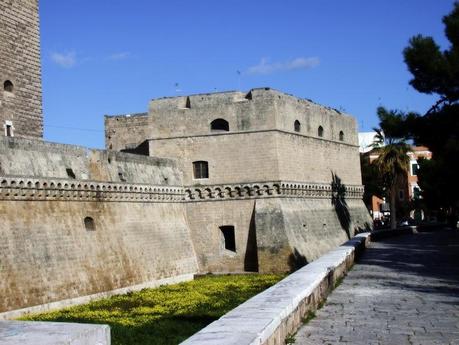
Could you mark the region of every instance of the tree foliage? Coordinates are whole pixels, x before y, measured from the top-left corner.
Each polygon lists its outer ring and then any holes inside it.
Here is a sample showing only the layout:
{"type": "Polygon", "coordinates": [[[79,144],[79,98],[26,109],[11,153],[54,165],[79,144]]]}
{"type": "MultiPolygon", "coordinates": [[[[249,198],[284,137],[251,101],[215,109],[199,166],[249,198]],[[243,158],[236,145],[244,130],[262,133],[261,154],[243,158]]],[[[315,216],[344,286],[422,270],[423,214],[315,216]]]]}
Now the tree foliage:
{"type": "Polygon", "coordinates": [[[437,94],[440,96],[439,105],[443,103],[450,104],[459,101],[459,3],[455,2],[453,11],[442,19],[445,26],[445,34],[451,44],[448,50],[442,51],[432,37],[425,37],[421,35],[417,35],[410,39],[409,44],[403,52],[406,64],[413,77],[410,82],[413,87],[421,93],[432,94],[437,94]]]}
{"type": "Polygon", "coordinates": [[[373,146],[378,152],[378,158],[372,163],[376,167],[387,196],[390,200],[391,222],[391,228],[395,229],[397,221],[396,198],[398,187],[406,175],[409,167],[409,158],[407,154],[409,150],[409,145],[405,142],[406,134],[400,131],[400,126],[406,117],[401,113],[393,110],[389,111],[380,106],[377,111],[380,122],[380,129],[375,128],[376,134],[373,146]]]}
{"type": "Polygon", "coordinates": [[[456,2],[451,13],[444,17],[445,34],[450,43],[449,48],[443,51],[433,38],[417,35],[410,39],[409,44],[403,51],[405,62],[413,77],[409,83],[417,90],[422,93],[438,95],[438,100],[424,115],[412,114],[398,114],[390,121],[399,121],[400,129],[406,137],[413,139],[415,144],[427,146],[433,153],[432,161],[420,160],[419,181],[425,202],[431,209],[443,209],[448,211],[450,215],[457,217],[459,206],[459,180],[457,176],[459,160],[459,35],[459,2],[456,2]]]}

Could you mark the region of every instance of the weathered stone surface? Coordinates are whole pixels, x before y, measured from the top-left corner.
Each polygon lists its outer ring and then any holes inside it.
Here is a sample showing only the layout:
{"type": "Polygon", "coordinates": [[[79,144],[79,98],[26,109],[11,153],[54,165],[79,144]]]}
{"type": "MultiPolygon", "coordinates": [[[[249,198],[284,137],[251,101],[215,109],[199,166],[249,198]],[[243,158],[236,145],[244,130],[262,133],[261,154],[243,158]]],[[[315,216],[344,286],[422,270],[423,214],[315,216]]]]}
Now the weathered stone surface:
{"type": "Polygon", "coordinates": [[[389,345],[395,344],[408,345],[459,344],[459,256],[459,233],[452,231],[442,231],[434,233],[421,233],[387,239],[381,242],[373,242],[341,284],[329,297],[324,307],[316,312],[317,316],[301,329],[296,335],[296,344],[366,344],[389,345]]]}
{"type": "Polygon", "coordinates": [[[121,153],[87,149],[79,147],[17,138],[1,138],[0,143],[0,161],[3,171],[0,178],[0,235],[3,239],[0,244],[0,313],[22,308],[82,297],[172,277],[196,273],[198,269],[185,213],[185,207],[182,202],[184,194],[180,171],[172,160],[121,153]],[[93,219],[94,229],[85,228],[85,220],[88,216],[93,219]],[[73,177],[69,176],[67,169],[72,169],[73,177]]]}
{"type": "Polygon", "coordinates": [[[0,345],[110,345],[110,328],[106,325],[96,325],[69,323],[33,322],[5,321],[0,321],[0,345]]]}
{"type": "Polygon", "coordinates": [[[41,81],[40,48],[38,7],[38,0],[0,0],[0,136],[6,135],[5,125],[8,120],[12,126],[12,135],[17,137],[36,138],[41,138],[43,134],[42,99],[41,81]],[[3,89],[5,81],[11,81],[13,85],[13,91],[9,92],[3,89]]]}

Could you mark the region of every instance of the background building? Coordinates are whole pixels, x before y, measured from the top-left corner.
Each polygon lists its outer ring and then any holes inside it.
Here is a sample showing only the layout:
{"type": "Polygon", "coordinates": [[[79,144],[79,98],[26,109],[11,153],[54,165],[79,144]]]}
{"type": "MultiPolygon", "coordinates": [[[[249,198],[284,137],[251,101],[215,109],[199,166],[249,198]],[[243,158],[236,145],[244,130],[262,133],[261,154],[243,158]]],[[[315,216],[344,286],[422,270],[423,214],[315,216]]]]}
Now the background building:
{"type": "MultiPolygon", "coordinates": [[[[414,217],[414,211],[412,201],[418,199],[422,198],[421,194],[421,190],[418,184],[418,180],[417,173],[419,168],[418,159],[431,159],[432,154],[427,147],[423,147],[411,146],[410,150],[408,154],[410,160],[407,174],[398,181],[397,207],[401,212],[401,218],[414,217]]],[[[361,159],[365,159],[370,163],[379,157],[378,149],[370,146],[377,132],[366,132],[364,133],[359,133],[359,144],[361,155],[361,159]]],[[[369,207],[373,219],[378,220],[390,216],[389,205],[384,198],[372,195],[370,204],[366,206],[369,207]]],[[[417,220],[420,220],[417,215],[417,220]]]]}

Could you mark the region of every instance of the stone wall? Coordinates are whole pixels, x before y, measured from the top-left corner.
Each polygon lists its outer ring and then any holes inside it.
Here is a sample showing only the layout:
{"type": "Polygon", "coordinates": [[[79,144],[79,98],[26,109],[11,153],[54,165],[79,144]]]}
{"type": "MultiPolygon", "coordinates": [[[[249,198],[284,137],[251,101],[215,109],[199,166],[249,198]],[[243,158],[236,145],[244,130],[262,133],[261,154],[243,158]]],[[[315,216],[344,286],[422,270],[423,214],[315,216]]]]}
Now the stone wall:
{"type": "Polygon", "coordinates": [[[217,202],[188,202],[186,205],[188,222],[197,256],[200,272],[204,273],[211,272],[234,272],[257,271],[256,255],[253,250],[256,246],[253,236],[254,227],[251,226],[255,202],[255,199],[239,200],[229,200],[217,202]],[[225,249],[224,240],[220,227],[230,225],[234,226],[236,247],[235,251],[225,249]]]}
{"type": "Polygon", "coordinates": [[[97,150],[71,145],[59,144],[33,140],[10,138],[0,138],[0,175],[35,177],[49,177],[61,179],[72,179],[70,175],[74,175],[73,179],[95,181],[126,182],[154,185],[177,186],[182,186],[182,175],[172,159],[148,157],[113,151],[97,150]]]}
{"type": "Polygon", "coordinates": [[[331,184],[302,184],[294,182],[273,181],[264,183],[200,186],[185,189],[185,198],[189,225],[201,272],[240,272],[244,271],[281,272],[291,271],[313,260],[327,251],[341,244],[356,233],[371,227],[371,220],[361,198],[363,191],[361,186],[342,186],[344,192],[338,193],[331,184]],[[230,225],[234,227],[236,247],[234,251],[225,249],[225,240],[220,227],[230,225]]]}
{"type": "Polygon", "coordinates": [[[276,199],[262,199],[257,201],[255,209],[255,224],[257,240],[258,258],[260,272],[273,272],[294,270],[312,261],[332,249],[340,245],[357,233],[371,228],[371,220],[362,201],[357,199],[346,200],[342,208],[337,208],[329,198],[280,198],[276,199]]]}
{"type": "Polygon", "coordinates": [[[0,293],[3,297],[0,302],[0,312],[88,295],[197,271],[196,260],[187,225],[182,204],[157,202],[153,203],[122,201],[105,202],[41,200],[37,201],[0,200],[1,223],[0,234],[2,240],[0,244],[0,293]],[[94,230],[86,230],[84,220],[87,216],[93,218],[95,225],[94,230]]]}
{"type": "Polygon", "coordinates": [[[150,154],[159,157],[170,157],[176,159],[183,174],[185,185],[253,182],[279,179],[277,160],[277,147],[276,142],[273,138],[272,132],[256,132],[248,134],[235,133],[207,136],[150,140],[150,154]],[[193,161],[208,161],[209,167],[209,179],[195,179],[193,175],[193,161]]]}
{"type": "Polygon", "coordinates": [[[276,135],[279,175],[282,179],[292,181],[307,181],[319,183],[331,183],[334,174],[340,179],[342,184],[360,185],[361,181],[360,160],[357,146],[345,143],[328,140],[320,140],[316,138],[301,135],[286,133],[277,133],[276,135]]]}
{"type": "Polygon", "coordinates": [[[78,147],[17,138],[3,138],[0,142],[0,238],[0,295],[4,296],[0,303],[0,312],[95,294],[171,277],[196,273],[198,269],[194,250],[187,222],[181,174],[172,160],[140,156],[130,154],[86,149],[78,147]]]}
{"type": "Polygon", "coordinates": [[[217,135],[161,139],[150,140],[150,154],[160,157],[170,157],[176,159],[184,176],[185,185],[265,181],[272,180],[283,180],[303,182],[331,183],[332,173],[337,175],[343,183],[357,185],[361,184],[361,178],[358,148],[351,144],[319,139],[295,133],[272,131],[261,131],[246,133],[228,133],[217,135]],[[193,161],[208,161],[209,167],[209,179],[194,179],[193,174],[193,161]]]}
{"type": "Polygon", "coordinates": [[[119,151],[125,149],[133,149],[139,145],[148,138],[152,137],[152,130],[151,117],[146,113],[142,113],[138,114],[134,114],[114,116],[114,117],[105,116],[105,138],[106,148],[110,150],[115,150],[119,151]]]}
{"type": "Polygon", "coordinates": [[[41,138],[43,134],[40,52],[38,6],[38,0],[0,0],[0,136],[6,135],[6,125],[10,125],[12,134],[17,137],[41,138]],[[6,81],[12,82],[12,91],[5,90],[4,85],[6,81]]]}

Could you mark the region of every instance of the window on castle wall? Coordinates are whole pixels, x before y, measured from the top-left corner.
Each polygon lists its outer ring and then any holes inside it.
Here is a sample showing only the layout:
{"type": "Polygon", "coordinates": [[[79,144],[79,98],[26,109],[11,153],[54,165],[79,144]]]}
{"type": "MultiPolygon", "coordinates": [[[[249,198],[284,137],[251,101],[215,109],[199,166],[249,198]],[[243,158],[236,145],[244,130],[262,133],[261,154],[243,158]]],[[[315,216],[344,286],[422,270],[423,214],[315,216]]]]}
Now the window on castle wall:
{"type": "Polygon", "coordinates": [[[223,236],[224,244],[224,248],[229,251],[236,252],[236,251],[235,231],[234,226],[230,225],[225,225],[227,226],[220,226],[220,230],[223,236]]]}
{"type": "Polygon", "coordinates": [[[208,163],[207,161],[196,161],[194,162],[193,163],[193,175],[195,179],[209,178],[208,163]]]}
{"type": "Polygon", "coordinates": [[[76,177],[75,173],[74,173],[73,169],[69,168],[66,168],[66,172],[68,177],[72,179],[75,179],[76,177]]]}
{"type": "Polygon", "coordinates": [[[344,141],[344,133],[345,132],[341,131],[339,133],[339,139],[340,141],[344,141]]]}
{"type": "Polygon", "coordinates": [[[324,130],[322,126],[319,126],[318,129],[318,135],[319,137],[323,137],[324,135],[324,130]]]}
{"type": "Polygon", "coordinates": [[[300,132],[301,130],[301,123],[297,120],[295,120],[294,125],[294,131],[296,132],[300,132]]]}
{"type": "Polygon", "coordinates": [[[13,83],[9,80],[6,80],[4,83],[4,91],[9,92],[13,93],[12,92],[14,91],[14,87],[13,83]]]}
{"type": "Polygon", "coordinates": [[[89,231],[94,231],[96,230],[95,225],[94,219],[91,217],[85,217],[84,220],[84,225],[86,230],[89,231]]]}
{"type": "Polygon", "coordinates": [[[229,123],[225,120],[220,118],[212,121],[210,125],[210,128],[212,132],[218,132],[229,131],[229,123]]]}

